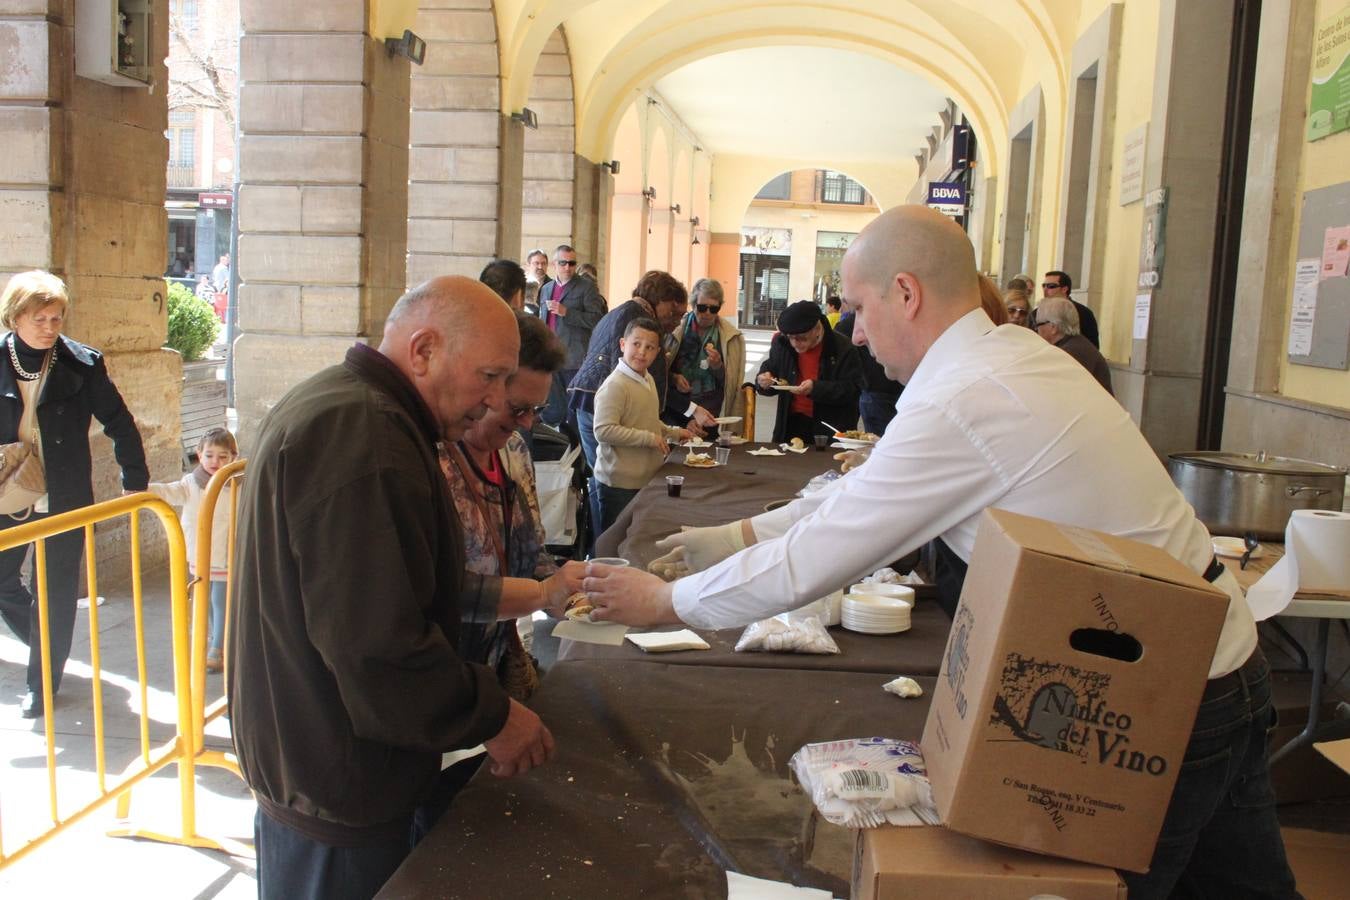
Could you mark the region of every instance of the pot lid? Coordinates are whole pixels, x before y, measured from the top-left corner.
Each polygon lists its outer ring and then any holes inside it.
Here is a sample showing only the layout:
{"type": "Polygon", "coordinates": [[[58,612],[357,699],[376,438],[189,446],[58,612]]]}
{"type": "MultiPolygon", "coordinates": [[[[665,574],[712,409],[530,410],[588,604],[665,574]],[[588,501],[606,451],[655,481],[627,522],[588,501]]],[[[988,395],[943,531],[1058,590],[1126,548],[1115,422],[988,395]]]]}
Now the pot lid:
{"type": "Polygon", "coordinates": [[[1268,454],[1264,451],[1250,452],[1218,451],[1194,451],[1170,454],[1171,459],[1203,466],[1279,475],[1320,476],[1344,476],[1346,472],[1344,468],[1311,461],[1268,454]]]}

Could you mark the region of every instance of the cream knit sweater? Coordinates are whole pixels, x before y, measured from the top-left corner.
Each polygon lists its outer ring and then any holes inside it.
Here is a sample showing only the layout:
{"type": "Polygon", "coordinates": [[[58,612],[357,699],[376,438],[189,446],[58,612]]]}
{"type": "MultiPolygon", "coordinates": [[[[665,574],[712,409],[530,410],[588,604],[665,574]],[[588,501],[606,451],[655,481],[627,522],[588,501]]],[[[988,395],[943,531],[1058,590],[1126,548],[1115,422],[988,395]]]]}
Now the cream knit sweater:
{"type": "Polygon", "coordinates": [[[644,372],[640,382],[635,372],[622,359],[602,384],[595,396],[593,429],[598,445],[595,472],[597,480],[610,487],[636,489],[644,487],[665,460],[656,445],[659,438],[678,439],[680,429],[663,424],[659,417],[659,400],[656,385],[651,375],[644,372]]]}

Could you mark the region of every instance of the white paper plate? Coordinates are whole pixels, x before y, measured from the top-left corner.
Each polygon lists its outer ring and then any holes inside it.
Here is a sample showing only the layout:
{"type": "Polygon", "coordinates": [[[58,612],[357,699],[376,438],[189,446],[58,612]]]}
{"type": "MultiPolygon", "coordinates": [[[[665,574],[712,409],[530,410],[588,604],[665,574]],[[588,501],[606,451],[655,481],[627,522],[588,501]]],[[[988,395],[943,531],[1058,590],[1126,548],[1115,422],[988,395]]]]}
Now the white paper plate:
{"type": "Polygon", "coordinates": [[[848,438],[836,437],[832,446],[847,449],[869,449],[876,446],[876,442],[859,440],[848,438]]]}
{"type": "Polygon", "coordinates": [[[905,599],[912,602],[914,598],[914,588],[904,585],[879,582],[861,582],[851,586],[848,592],[849,594],[865,596],[893,597],[905,599]]]}
{"type": "Polygon", "coordinates": [[[848,593],[843,600],[843,609],[855,609],[861,612],[893,613],[900,612],[907,614],[912,610],[914,603],[911,590],[911,597],[893,596],[885,596],[877,594],[864,594],[848,593]]]}
{"type": "MultiPolygon", "coordinates": [[[[1212,540],[1212,548],[1216,555],[1231,558],[1240,558],[1246,551],[1245,543],[1242,538],[1225,536],[1214,536],[1212,540]]],[[[1266,555],[1264,548],[1259,546],[1252,552],[1251,559],[1260,559],[1266,555]]]]}
{"type": "Polygon", "coordinates": [[[720,425],[736,424],[742,421],[744,417],[738,416],[724,416],[715,418],[714,422],[720,425]]]}
{"type": "Polygon", "coordinates": [[[783,391],[790,391],[795,386],[791,385],[785,385],[775,384],[770,386],[770,389],[774,390],[783,391]]]}
{"type": "Polygon", "coordinates": [[[900,627],[886,626],[880,627],[864,626],[856,623],[852,623],[845,618],[841,623],[845,629],[859,633],[874,634],[889,634],[900,633],[909,630],[910,626],[907,624],[900,627]]]}

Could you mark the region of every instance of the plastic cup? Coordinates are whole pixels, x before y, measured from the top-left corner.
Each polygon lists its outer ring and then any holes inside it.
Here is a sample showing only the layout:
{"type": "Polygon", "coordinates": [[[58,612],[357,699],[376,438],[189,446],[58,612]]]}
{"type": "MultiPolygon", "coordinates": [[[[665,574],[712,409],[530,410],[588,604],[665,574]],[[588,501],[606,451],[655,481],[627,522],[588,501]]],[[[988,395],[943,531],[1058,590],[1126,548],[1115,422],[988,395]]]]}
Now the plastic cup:
{"type": "Polygon", "coordinates": [[[827,435],[815,435],[814,440],[816,451],[823,452],[827,450],[832,440],[831,436],[827,435]]]}
{"type": "Polygon", "coordinates": [[[718,465],[725,465],[729,462],[730,448],[722,446],[715,447],[715,458],[718,465]]]}
{"type": "Polygon", "coordinates": [[[598,558],[589,559],[589,563],[619,567],[627,567],[631,564],[627,559],[621,558],[602,557],[598,558]]]}
{"type": "Polygon", "coordinates": [[[680,497],[684,480],[684,476],[674,475],[670,475],[665,478],[667,486],[667,492],[669,497],[676,498],[680,497]]]}

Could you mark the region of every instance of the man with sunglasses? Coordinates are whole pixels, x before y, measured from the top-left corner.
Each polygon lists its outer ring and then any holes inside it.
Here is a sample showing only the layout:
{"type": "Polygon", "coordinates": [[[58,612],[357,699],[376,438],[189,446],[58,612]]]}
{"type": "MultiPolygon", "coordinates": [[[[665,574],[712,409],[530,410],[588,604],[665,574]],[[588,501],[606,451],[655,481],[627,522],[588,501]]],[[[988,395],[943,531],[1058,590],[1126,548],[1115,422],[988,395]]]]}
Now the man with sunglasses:
{"type": "MultiPolygon", "coordinates": [[[[1074,300],[1070,295],[1072,288],[1072,278],[1063,271],[1054,270],[1045,273],[1042,289],[1044,299],[1061,297],[1069,300],[1078,311],[1080,332],[1096,349],[1100,347],[1098,327],[1095,315],[1089,307],[1074,300]]],[[[1031,327],[1035,328],[1035,318],[1033,314],[1031,327]]]]}
{"type": "Polygon", "coordinates": [[[608,309],[594,281],[578,276],[577,255],[573,247],[563,244],[556,248],[554,258],[556,277],[543,282],[538,291],[539,316],[562,341],[566,352],[566,361],[562,369],[555,373],[547,407],[542,417],[550,425],[559,426],[567,418],[567,387],[585,359],[592,332],[608,309]]]}

